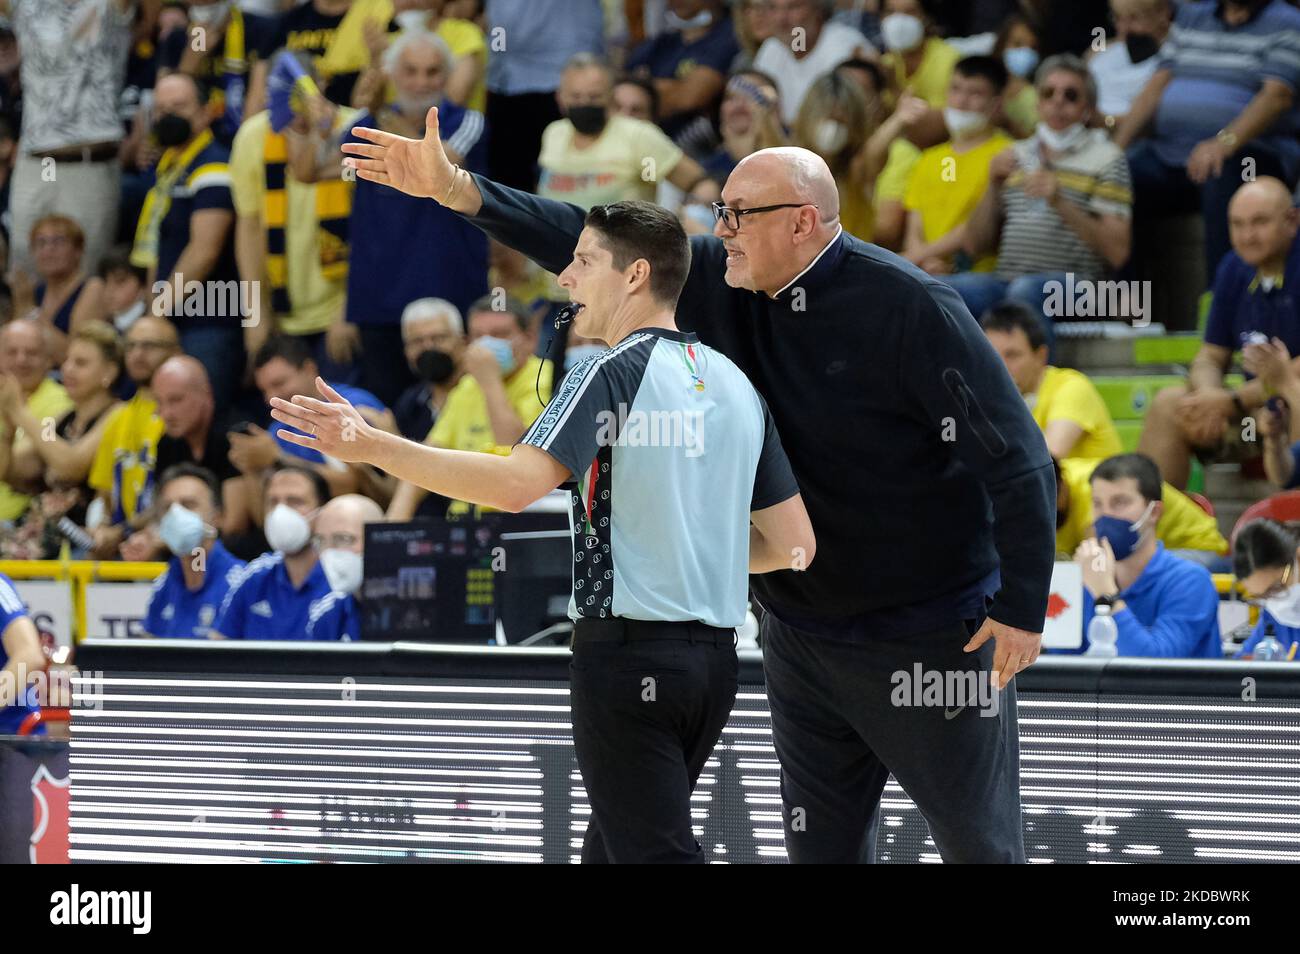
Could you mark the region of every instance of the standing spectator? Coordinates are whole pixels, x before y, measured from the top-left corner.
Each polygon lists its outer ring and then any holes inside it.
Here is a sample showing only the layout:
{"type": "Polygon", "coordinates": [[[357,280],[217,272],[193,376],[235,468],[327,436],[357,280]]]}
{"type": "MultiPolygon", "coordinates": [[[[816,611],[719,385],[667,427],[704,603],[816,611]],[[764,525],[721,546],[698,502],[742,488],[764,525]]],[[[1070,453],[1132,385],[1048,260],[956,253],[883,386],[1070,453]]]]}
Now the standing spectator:
{"type": "Polygon", "coordinates": [[[701,160],[702,168],[721,185],[740,160],[758,150],[786,144],[786,136],[780,120],[779,94],[775,80],[759,71],[747,69],[732,74],[721,102],[719,127],[722,141],[715,153],[701,160]]]}
{"type": "Polygon", "coordinates": [[[418,380],[401,395],[393,407],[399,432],[408,439],[422,441],[428,436],[451,391],[459,380],[465,347],[464,323],[461,313],[451,302],[435,298],[424,298],[411,302],[403,311],[400,325],[406,363],[418,380]]]}
{"type": "Polygon", "coordinates": [[[0,0],[0,14],[10,16],[21,54],[21,82],[24,100],[20,145],[10,197],[11,264],[24,268],[30,261],[28,239],[35,220],[57,212],[77,218],[86,235],[85,266],[92,273],[116,233],[120,177],[117,148],[124,135],[117,113],[135,16],[136,0],[0,0]]]}
{"type": "Polygon", "coordinates": [[[306,633],[308,640],[333,640],[356,641],[361,639],[360,602],[362,598],[364,531],[365,524],[385,522],[384,512],[373,500],[359,495],[351,494],[334,498],[323,507],[315,522],[313,545],[317,547],[320,561],[332,591],[311,607],[306,633]]]}
{"type": "MultiPolygon", "coordinates": [[[[443,298],[463,310],[487,291],[488,249],[485,235],[457,215],[381,185],[362,180],[357,182],[349,231],[352,251],[347,284],[346,317],[360,331],[360,384],[390,407],[416,379],[407,373],[400,323],[404,307],[420,298],[443,298]],[[412,248],[434,250],[418,268],[393,268],[412,248]]],[[[449,54],[445,43],[435,34],[406,31],[392,44],[384,56],[386,72],[392,76],[398,98],[374,116],[365,111],[355,119],[354,126],[376,127],[404,136],[423,137],[429,108],[438,106],[436,129],[453,161],[476,173],[486,170],[483,115],[445,101],[443,94],[449,54]]],[[[361,141],[349,134],[346,141],[361,141]]]]}
{"type": "Polygon", "coordinates": [[[1275,176],[1294,189],[1300,172],[1300,109],[1294,94],[1300,83],[1300,11],[1281,0],[1203,0],[1180,5],[1170,37],[1160,51],[1156,72],[1135,100],[1114,138],[1117,144],[1126,149],[1154,122],[1151,138],[1137,143],[1129,152],[1138,220],[1199,210],[1204,218],[1206,274],[1211,277],[1230,248],[1227,205],[1242,181],[1247,159],[1252,176],[1275,176]]]}
{"type": "Polygon", "coordinates": [[[1223,651],[1218,622],[1219,599],[1208,569],[1168,553],[1154,531],[1163,513],[1160,474],[1152,461],[1138,453],[1111,458],[1098,465],[1091,475],[1095,535],[1081,544],[1074,557],[1081,567],[1084,586],[1084,652],[1089,646],[1086,634],[1098,602],[1107,603],[1118,630],[1117,652],[1122,656],[1220,659],[1223,651]]]}
{"type": "Polygon", "coordinates": [[[13,296],[13,315],[20,317],[34,316],[53,333],[49,339],[55,350],[55,358],[61,362],[68,332],[83,322],[95,317],[102,307],[103,281],[96,277],[88,277],[84,267],[85,233],[74,219],[64,215],[49,215],[41,218],[32,226],[30,248],[38,281],[33,287],[25,271],[19,269],[11,276],[10,285],[13,296]]]}
{"type": "Polygon", "coordinates": [[[241,578],[246,564],[229,553],[218,538],[222,514],[217,479],[208,469],[192,464],[178,464],[161,471],[158,486],[158,498],[162,513],[156,532],[169,554],[167,567],[153,584],[143,625],[146,635],[159,638],[207,638],[228,592],[241,578]]]}
{"type": "Polygon", "coordinates": [[[1050,454],[1057,460],[1073,457],[1097,460],[1119,454],[1122,450],[1120,439],[1103,399],[1087,376],[1076,370],[1049,365],[1046,337],[1040,317],[1019,302],[1006,302],[994,307],[982,317],[981,327],[1003,361],[1044,435],[1050,454]]]}
{"type": "Polygon", "coordinates": [[[950,274],[954,272],[992,272],[997,263],[992,255],[969,260],[964,251],[966,225],[989,186],[991,161],[1011,146],[1013,141],[992,124],[1002,107],[1002,97],[1008,74],[1001,61],[990,56],[974,56],[961,59],[953,69],[944,118],[952,140],[924,150],[910,175],[903,203],[908,212],[904,240],[904,256],[931,274],[950,274]]]}
{"type": "Polygon", "coordinates": [[[1004,24],[998,35],[992,55],[1003,62],[1008,74],[1008,80],[1002,99],[1002,110],[997,123],[1007,128],[1014,139],[1022,139],[1032,135],[1038,123],[1037,92],[1034,83],[1035,72],[1040,61],[1041,38],[1038,30],[1029,18],[1020,14],[1013,14],[1004,24]]]}
{"type": "MultiPolygon", "coordinates": [[[[1095,104],[1095,87],[1085,65],[1076,56],[1064,54],[1047,58],[1037,74],[1041,120],[1033,137],[1017,143],[989,163],[990,184],[966,226],[964,250],[974,258],[997,248],[997,273],[968,273],[944,278],[960,292],[972,314],[982,314],[1003,297],[1023,301],[1042,317],[1052,342],[1051,316],[1044,314],[1045,302],[1055,284],[1072,272],[1075,280],[1097,281],[1127,261],[1132,241],[1128,168],[1123,153],[1101,130],[1086,128],[1095,104]]],[[[1109,316],[1122,320],[1139,315],[1109,316]]]]}
{"type": "Polygon", "coordinates": [[[1157,55],[1169,33],[1175,7],[1173,0],[1110,0],[1111,18],[1116,28],[1116,36],[1106,39],[1104,47],[1089,58],[1088,65],[1098,88],[1098,109],[1104,127],[1112,131],[1122,124],[1134,101],[1155,73],[1160,60],[1157,55]]]}
{"type": "Polygon", "coordinates": [[[195,78],[185,74],[173,74],[158,81],[154,99],[154,134],[165,150],[158,161],[155,184],[146,197],[139,219],[131,263],[147,270],[153,313],[170,316],[180,334],[182,349],[201,360],[213,385],[218,409],[224,412],[233,402],[244,366],[242,322],[246,303],[239,289],[232,231],[234,212],[228,151],[214,139],[195,78]]]}
{"type": "Polygon", "coordinates": [[[537,194],[566,201],[585,208],[627,199],[654,200],[657,184],[665,180],[687,192],[706,176],[703,170],[653,124],[610,114],[613,74],[604,62],[588,55],[578,55],[565,65],[557,98],[565,117],[546,127],[538,160],[542,171],[537,194]]]}
{"type": "Polygon", "coordinates": [[[934,34],[935,26],[931,5],[934,0],[884,0],[881,33],[886,52],[880,58],[895,94],[908,92],[926,101],[933,110],[942,110],[947,100],[952,71],[961,55],[957,49],[934,34]]]}
{"type": "Polygon", "coordinates": [[[563,67],[576,54],[600,55],[604,49],[603,16],[600,0],[488,0],[486,11],[492,36],[508,38],[504,49],[493,51],[489,58],[487,120],[490,127],[509,132],[489,142],[487,159],[491,177],[515,187],[535,191],[538,180],[537,157],[541,148],[543,131],[561,117],[557,96],[563,67]]]}
{"type": "Polygon", "coordinates": [[[174,326],[164,318],[147,314],[137,320],[125,335],[125,364],[127,373],[137,388],[131,400],[109,413],[103,440],[97,448],[89,476],[90,487],[96,492],[98,502],[88,514],[87,523],[95,542],[95,556],[101,560],[113,557],[129,531],[135,529],[136,517],[147,511],[151,503],[156,447],[164,429],[150,385],[154,373],[163,362],[180,351],[179,336],[174,326]]]}
{"type": "Polygon", "coordinates": [[[42,425],[32,432],[11,423],[0,426],[0,521],[17,521],[26,511],[32,498],[18,488],[38,489],[43,471],[39,456],[30,453],[33,442],[39,442],[46,429],[45,421],[56,421],[73,408],[73,402],[64,387],[47,376],[53,366],[45,332],[41,324],[27,320],[14,320],[0,328],[0,380],[10,381],[9,403],[21,402],[34,421],[42,425]]]}
{"type": "Polygon", "coordinates": [[[633,50],[623,67],[630,72],[651,77],[658,99],[657,113],[650,120],[659,122],[668,135],[683,145],[687,128],[701,123],[708,124],[716,110],[731,64],[740,51],[724,0],[668,0],[666,30],[633,50]]]}
{"type": "Polygon", "coordinates": [[[160,41],[157,60],[160,76],[176,71],[193,77],[199,85],[214,136],[221,145],[229,148],[245,115],[250,74],[270,41],[269,33],[274,25],[274,21],[244,11],[227,0],[192,0],[188,9],[189,27],[173,31],[160,41]]]}
{"type": "Polygon", "coordinates": [[[1234,544],[1233,569],[1241,589],[1248,599],[1260,608],[1258,622],[1238,653],[1237,658],[1252,658],[1258,643],[1270,632],[1280,643],[1286,659],[1297,660],[1296,644],[1300,642],[1300,574],[1297,570],[1297,543],[1295,531],[1273,519],[1258,519],[1248,522],[1237,531],[1234,544]]]}
{"type": "Polygon", "coordinates": [[[1192,453],[1206,463],[1221,461],[1241,463],[1258,456],[1261,449],[1243,423],[1281,389],[1283,367],[1273,368],[1278,361],[1300,371],[1291,355],[1300,355],[1300,309],[1295,289],[1300,286],[1300,244],[1297,240],[1298,215],[1286,186],[1277,179],[1266,177],[1240,187],[1229,208],[1229,222],[1234,249],[1220,264],[1214,279],[1213,298],[1202,345],[1190,367],[1187,385],[1162,389],[1155,397],[1145,420],[1139,450],[1152,458],[1175,487],[1186,487],[1192,453]],[[1234,392],[1223,381],[1236,351],[1242,351],[1248,381],[1234,392]],[[1284,350],[1279,354],[1272,345],[1276,341],[1284,350]]]}
{"type": "Polygon", "coordinates": [[[733,28],[741,51],[730,66],[732,71],[743,71],[753,66],[754,59],[762,44],[776,32],[772,8],[772,0],[735,0],[736,14],[733,28]]]}
{"type": "Polygon", "coordinates": [[[445,99],[482,115],[486,108],[486,81],[487,45],[483,31],[477,24],[454,15],[443,0],[394,0],[395,16],[386,34],[376,28],[371,32],[371,62],[358,84],[353,100],[353,106],[374,110],[383,104],[383,96],[378,97],[378,102],[371,102],[380,79],[386,87],[389,78],[381,64],[394,33],[433,33],[445,42],[450,53],[445,65],[445,99]]]}
{"type": "Polygon", "coordinates": [[[789,125],[794,124],[806,93],[816,79],[845,61],[857,57],[873,57],[877,52],[860,32],[841,23],[828,21],[829,6],[820,0],[772,0],[773,34],[763,43],[754,59],[753,67],[775,78],[779,88],[782,119],[789,125]]]}

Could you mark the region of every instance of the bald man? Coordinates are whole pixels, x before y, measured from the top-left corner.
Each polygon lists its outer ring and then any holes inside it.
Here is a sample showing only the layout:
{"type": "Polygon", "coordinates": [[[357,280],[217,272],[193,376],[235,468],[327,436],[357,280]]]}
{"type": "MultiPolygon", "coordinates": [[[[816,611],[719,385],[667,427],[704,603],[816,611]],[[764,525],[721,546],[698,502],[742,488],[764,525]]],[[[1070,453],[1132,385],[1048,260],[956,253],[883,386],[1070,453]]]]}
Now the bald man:
{"type": "MultiPolygon", "coordinates": [[[[19,319],[0,327],[0,396],[15,392],[30,414],[39,420],[59,420],[74,404],[63,386],[48,376],[52,366],[49,333],[42,322],[19,319]]],[[[15,520],[22,516],[30,505],[30,495],[19,490],[34,490],[40,488],[42,475],[40,458],[20,452],[22,445],[36,437],[22,432],[0,416],[0,520],[15,520]],[[31,466],[16,463],[26,459],[31,466]]]]}
{"type": "MultiPolygon", "coordinates": [[[[945,861],[1023,862],[1014,689],[1009,682],[1038,655],[1054,556],[1055,480],[1044,440],[999,358],[955,292],[898,256],[842,232],[834,179],[822,159],[805,149],[760,150],[739,163],[726,182],[713,234],[692,237],[692,265],[677,311],[677,322],[745,370],[770,407],[810,513],[819,556],[803,573],[784,570],[751,577],[751,589],[764,609],[764,661],[776,753],[781,763],[786,847],[792,862],[874,861],[873,831],[880,794],[891,770],[916,802],[945,861]],[[900,694],[898,684],[927,669],[980,688],[984,699],[945,697],[940,704],[916,705],[921,692],[900,694]]],[[[421,142],[371,130],[353,130],[364,142],[343,147],[360,176],[438,201],[553,272],[566,268],[583,225],[583,210],[507,188],[455,168],[440,151],[435,110],[421,142]]]]}
{"type": "Polygon", "coordinates": [[[356,494],[347,494],[333,499],[322,508],[316,519],[314,545],[318,548],[320,562],[333,592],[315,602],[310,609],[306,636],[313,640],[336,640],[355,641],[361,638],[360,611],[359,602],[362,598],[364,525],[385,521],[384,510],[372,499],[356,494]]]}
{"type": "Polygon", "coordinates": [[[1300,337],[1300,245],[1296,243],[1298,215],[1288,188],[1277,178],[1263,177],[1240,187],[1227,207],[1231,250],[1220,263],[1214,279],[1212,304],[1201,347],[1191,365],[1187,385],[1163,389],[1157,394],[1148,413],[1138,449],[1155,460],[1166,482],[1185,490],[1193,453],[1204,463],[1251,461],[1262,453],[1254,414],[1282,389],[1283,363],[1300,372],[1300,337]],[[1234,392],[1223,381],[1236,351],[1241,351],[1248,381],[1234,392]]]}

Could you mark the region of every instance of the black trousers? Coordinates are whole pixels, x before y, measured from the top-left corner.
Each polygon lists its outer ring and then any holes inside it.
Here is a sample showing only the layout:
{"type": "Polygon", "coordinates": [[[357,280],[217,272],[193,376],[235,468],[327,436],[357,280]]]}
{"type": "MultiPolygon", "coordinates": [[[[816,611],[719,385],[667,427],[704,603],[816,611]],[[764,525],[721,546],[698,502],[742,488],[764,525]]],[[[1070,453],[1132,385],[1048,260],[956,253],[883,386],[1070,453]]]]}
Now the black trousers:
{"type": "Polygon", "coordinates": [[[550,123],[562,118],[553,92],[543,92],[506,95],[489,92],[486,107],[486,118],[489,130],[499,130],[504,132],[489,135],[487,147],[487,164],[490,178],[504,185],[531,192],[536,190],[538,181],[538,160],[543,132],[550,123]]]}
{"type": "Polygon", "coordinates": [[[793,863],[853,863],[874,861],[874,835],[882,790],[891,771],[923,815],[941,857],[947,862],[1025,863],[1019,794],[1019,758],[1014,684],[994,695],[986,680],[974,694],[967,688],[987,679],[995,647],[992,639],[970,654],[962,649],[981,621],[958,622],[930,633],[901,637],[881,637],[858,643],[831,640],[790,627],[768,614],[762,623],[764,665],[776,753],[780,763],[786,849],[793,863]],[[931,671],[952,688],[929,698],[915,686],[926,685],[931,671]]]}
{"type": "Polygon", "coordinates": [[[571,673],[571,715],[576,755],[592,811],[581,855],[583,863],[704,863],[706,859],[691,829],[690,796],[729,716],[736,696],[738,671],[734,631],[697,624],[611,620],[580,620],[575,627],[571,673]]]}

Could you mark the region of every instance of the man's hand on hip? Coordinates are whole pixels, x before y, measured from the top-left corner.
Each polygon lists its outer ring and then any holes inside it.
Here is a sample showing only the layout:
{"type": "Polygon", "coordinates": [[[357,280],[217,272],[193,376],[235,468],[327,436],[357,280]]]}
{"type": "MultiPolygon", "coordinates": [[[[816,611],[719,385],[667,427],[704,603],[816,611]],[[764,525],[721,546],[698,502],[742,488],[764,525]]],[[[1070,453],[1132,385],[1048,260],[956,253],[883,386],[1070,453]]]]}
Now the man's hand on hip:
{"type": "Polygon", "coordinates": [[[1041,633],[1035,633],[1015,628],[998,622],[987,617],[982,626],[964,647],[965,652],[974,652],[991,637],[996,641],[991,680],[994,689],[1000,689],[1010,684],[1015,675],[1029,666],[1038,658],[1041,646],[1041,633]]]}

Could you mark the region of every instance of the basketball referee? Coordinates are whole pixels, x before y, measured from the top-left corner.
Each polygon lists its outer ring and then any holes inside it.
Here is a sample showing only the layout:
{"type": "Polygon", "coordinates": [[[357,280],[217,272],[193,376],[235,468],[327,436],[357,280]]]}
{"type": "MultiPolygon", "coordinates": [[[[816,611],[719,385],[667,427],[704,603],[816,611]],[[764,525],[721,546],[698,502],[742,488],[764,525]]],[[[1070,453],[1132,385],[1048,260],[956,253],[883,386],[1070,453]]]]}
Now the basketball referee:
{"type": "Polygon", "coordinates": [[[574,331],[606,342],[611,348],[576,365],[560,384],[551,402],[509,456],[445,450],[417,444],[372,427],[319,377],[323,401],[296,395],[292,403],[273,398],[273,417],[303,433],[281,432],[283,438],[345,461],[368,463],[444,496],[516,512],[562,483],[570,486],[574,555],[570,616],[575,622],[571,679],[571,711],[576,755],[593,811],[581,855],[584,862],[704,862],[691,828],[690,795],[731,711],[737,688],[735,629],[746,616],[748,573],[804,569],[813,559],[815,543],[810,521],[766,404],[732,361],[676,327],[674,310],[690,267],[689,241],[674,215],[648,202],[622,202],[591,209],[560,283],[579,307],[574,331]]]}

